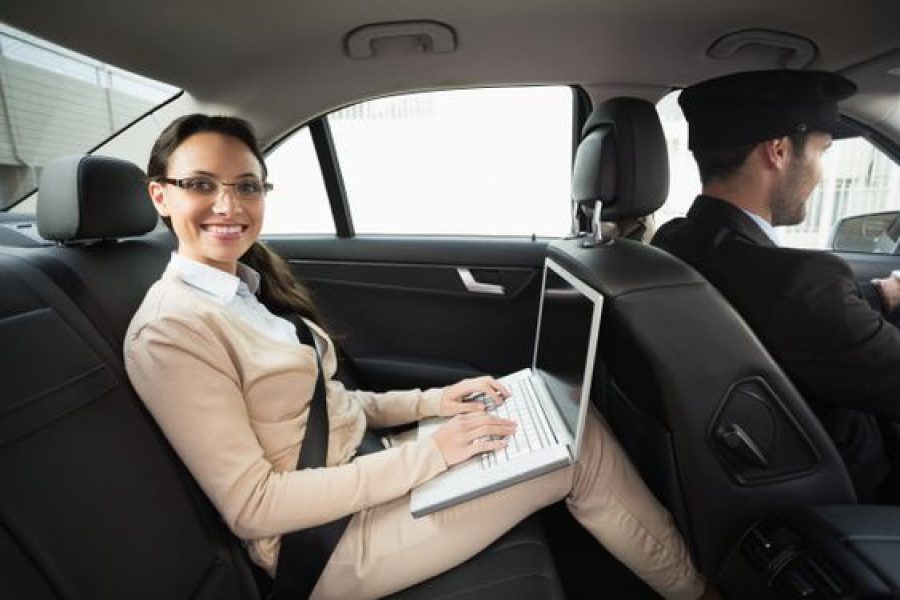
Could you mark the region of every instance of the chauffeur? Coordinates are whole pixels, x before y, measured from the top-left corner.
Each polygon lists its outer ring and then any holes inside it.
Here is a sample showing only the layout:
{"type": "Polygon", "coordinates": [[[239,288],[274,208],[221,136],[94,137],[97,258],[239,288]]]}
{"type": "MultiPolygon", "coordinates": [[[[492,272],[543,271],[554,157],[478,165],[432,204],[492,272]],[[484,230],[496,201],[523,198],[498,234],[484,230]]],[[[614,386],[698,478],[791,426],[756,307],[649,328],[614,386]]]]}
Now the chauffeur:
{"type": "Polygon", "coordinates": [[[775,227],[795,225],[804,220],[807,200],[821,178],[821,158],[833,139],[853,133],[839,118],[837,102],[854,94],[856,86],[842,76],[825,72],[776,70],[741,73],[710,80],[687,88],[678,100],[689,124],[689,145],[699,166],[703,189],[685,218],[674,220],[661,228],[652,242],[694,266],[732,303],[808,401],[837,445],[861,500],[868,501],[898,497],[891,490],[891,465],[876,415],[896,420],[900,413],[900,332],[888,319],[900,300],[900,282],[891,278],[858,285],[845,261],[827,252],[780,248],[775,227]]]}

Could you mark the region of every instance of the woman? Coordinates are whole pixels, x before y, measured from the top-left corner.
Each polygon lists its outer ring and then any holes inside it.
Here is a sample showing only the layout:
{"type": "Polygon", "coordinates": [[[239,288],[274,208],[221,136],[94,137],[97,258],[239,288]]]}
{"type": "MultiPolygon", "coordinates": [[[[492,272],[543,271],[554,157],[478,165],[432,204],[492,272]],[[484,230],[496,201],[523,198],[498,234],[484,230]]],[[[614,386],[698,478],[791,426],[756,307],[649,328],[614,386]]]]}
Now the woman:
{"type": "Polygon", "coordinates": [[[281,534],[354,515],[313,591],[313,598],[379,597],[440,573],[469,558],[536,509],[565,498],[572,513],[600,542],[662,595],[673,598],[697,598],[704,586],[670,517],[645,487],[597,413],[590,413],[579,463],[417,520],[410,516],[408,491],[474,454],[503,447],[516,424],[484,413],[481,403],[465,400],[478,391],[501,401],[508,391],[492,377],[480,377],[439,389],[378,394],[346,390],[332,378],[336,368],[335,351],[307,294],[292,278],[286,264],[257,242],[264,213],[266,168],[250,127],[240,119],[192,115],[178,119],[163,131],[152,150],[148,168],[150,198],[178,239],[178,248],[165,272],[149,291],[125,335],[125,360],[132,382],[171,443],[235,534],[247,541],[252,559],[274,575],[281,534]],[[326,468],[295,470],[317,372],[315,349],[298,343],[293,324],[268,312],[256,295],[268,306],[302,313],[321,348],[330,428],[326,468]],[[367,426],[386,427],[436,415],[454,416],[428,440],[394,439],[388,450],[353,458],[367,426]]]}

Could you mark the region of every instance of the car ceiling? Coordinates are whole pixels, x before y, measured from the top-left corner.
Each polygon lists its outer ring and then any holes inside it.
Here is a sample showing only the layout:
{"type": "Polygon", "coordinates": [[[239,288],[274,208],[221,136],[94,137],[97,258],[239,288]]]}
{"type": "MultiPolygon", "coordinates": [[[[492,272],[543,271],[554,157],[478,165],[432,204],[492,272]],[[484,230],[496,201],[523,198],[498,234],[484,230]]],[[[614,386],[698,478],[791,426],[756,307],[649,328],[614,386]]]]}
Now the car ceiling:
{"type": "Polygon", "coordinates": [[[181,0],[172,3],[123,0],[6,0],[0,8],[0,21],[108,63],[183,88],[202,105],[242,115],[253,122],[264,141],[270,141],[316,115],[360,99],[413,90],[530,83],[579,83],[595,98],[624,91],[655,99],[670,89],[728,72],[780,66],[785,53],[775,48],[749,45],[728,60],[709,58],[706,48],[723,35],[750,28],[764,28],[807,38],[819,51],[808,67],[842,72],[856,81],[863,93],[844,107],[848,114],[875,127],[890,139],[900,142],[900,2],[893,0],[465,0],[439,2],[432,0],[181,0]],[[349,59],[345,49],[346,34],[366,24],[413,20],[437,21],[454,29],[458,49],[447,54],[389,51],[370,59],[349,59]]]}

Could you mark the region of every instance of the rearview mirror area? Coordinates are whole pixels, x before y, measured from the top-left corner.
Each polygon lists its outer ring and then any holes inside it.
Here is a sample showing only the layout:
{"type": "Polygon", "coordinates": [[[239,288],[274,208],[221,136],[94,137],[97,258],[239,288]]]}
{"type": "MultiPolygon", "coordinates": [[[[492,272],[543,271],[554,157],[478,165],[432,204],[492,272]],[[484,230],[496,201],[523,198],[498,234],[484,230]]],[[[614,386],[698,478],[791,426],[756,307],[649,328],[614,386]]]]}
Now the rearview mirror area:
{"type": "Polygon", "coordinates": [[[829,246],[835,251],[858,252],[881,254],[896,254],[900,237],[900,211],[890,211],[846,217],[836,222],[832,230],[829,241],[829,246]]]}

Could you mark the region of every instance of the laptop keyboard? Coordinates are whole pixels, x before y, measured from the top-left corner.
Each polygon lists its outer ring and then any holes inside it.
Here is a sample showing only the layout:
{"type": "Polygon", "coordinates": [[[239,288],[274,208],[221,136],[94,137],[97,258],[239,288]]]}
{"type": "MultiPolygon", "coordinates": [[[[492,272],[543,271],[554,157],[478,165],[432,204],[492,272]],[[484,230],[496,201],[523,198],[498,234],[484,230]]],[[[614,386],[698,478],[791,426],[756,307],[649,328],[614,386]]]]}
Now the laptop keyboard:
{"type": "Polygon", "coordinates": [[[488,469],[525,453],[556,444],[557,440],[550,427],[545,414],[535,394],[531,381],[523,378],[514,380],[506,385],[512,394],[499,406],[488,405],[487,412],[498,417],[512,420],[518,423],[516,433],[510,437],[506,447],[478,455],[482,469],[488,469]]]}

